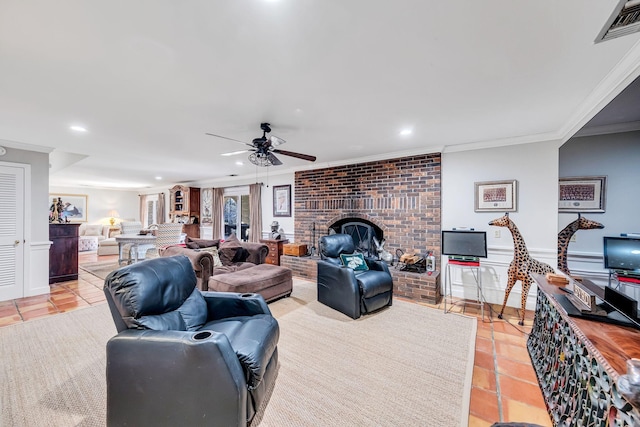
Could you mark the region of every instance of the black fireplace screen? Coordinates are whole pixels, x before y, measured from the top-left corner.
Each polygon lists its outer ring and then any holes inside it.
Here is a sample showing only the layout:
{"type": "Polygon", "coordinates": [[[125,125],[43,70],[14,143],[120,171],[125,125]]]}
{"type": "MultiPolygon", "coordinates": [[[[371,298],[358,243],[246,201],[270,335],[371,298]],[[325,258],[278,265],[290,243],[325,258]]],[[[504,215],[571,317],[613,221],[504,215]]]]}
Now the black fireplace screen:
{"type": "Polygon", "coordinates": [[[342,225],[341,229],[341,233],[350,235],[353,239],[356,250],[368,256],[376,257],[377,255],[374,245],[373,247],[373,237],[375,236],[375,232],[372,226],[361,222],[350,222],[342,225]]]}

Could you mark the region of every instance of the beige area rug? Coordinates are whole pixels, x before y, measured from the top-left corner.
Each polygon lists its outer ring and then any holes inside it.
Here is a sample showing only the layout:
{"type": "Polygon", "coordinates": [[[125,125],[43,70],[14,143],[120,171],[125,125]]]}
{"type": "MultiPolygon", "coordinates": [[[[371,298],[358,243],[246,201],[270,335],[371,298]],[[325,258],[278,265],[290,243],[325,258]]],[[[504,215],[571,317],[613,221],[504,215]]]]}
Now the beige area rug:
{"type": "Polygon", "coordinates": [[[118,262],[110,261],[104,261],[100,262],[86,263],[79,265],[79,269],[83,270],[98,277],[104,280],[109,273],[119,268],[118,262]]]}
{"type": "MultiPolygon", "coordinates": [[[[476,319],[450,314],[403,301],[395,301],[393,306],[355,321],[317,302],[314,283],[295,279],[293,296],[270,304],[270,308],[279,321],[281,332],[279,344],[280,367],[274,389],[266,407],[257,414],[251,427],[326,426],[466,426],[473,365],[476,319]]],[[[106,402],[105,383],[105,344],[116,333],[107,305],[97,306],[0,329],[0,426],[104,426],[106,402]]]]}

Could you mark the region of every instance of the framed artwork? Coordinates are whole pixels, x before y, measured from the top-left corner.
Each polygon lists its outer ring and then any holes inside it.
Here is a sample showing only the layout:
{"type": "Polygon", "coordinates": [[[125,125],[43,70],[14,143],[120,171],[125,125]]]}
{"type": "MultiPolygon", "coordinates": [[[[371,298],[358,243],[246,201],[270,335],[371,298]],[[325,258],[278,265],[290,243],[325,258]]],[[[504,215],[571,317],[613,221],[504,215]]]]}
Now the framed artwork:
{"type": "Polygon", "coordinates": [[[87,222],[87,214],[88,196],[86,195],[72,194],[49,194],[50,210],[50,218],[54,207],[54,203],[57,205],[56,208],[62,223],[63,222],[87,222]]]}
{"type": "Polygon", "coordinates": [[[475,212],[513,212],[517,211],[517,180],[509,180],[505,181],[475,182],[475,212]]]}
{"type": "Polygon", "coordinates": [[[201,189],[201,223],[204,225],[212,225],[212,209],[213,189],[211,188],[201,189]]]}
{"type": "Polygon", "coordinates": [[[284,185],[280,186],[273,186],[273,217],[291,217],[291,185],[284,185]]]}
{"type": "Polygon", "coordinates": [[[570,213],[592,212],[599,213],[605,213],[605,207],[606,176],[593,176],[589,177],[568,177],[559,179],[559,212],[570,213]]]}

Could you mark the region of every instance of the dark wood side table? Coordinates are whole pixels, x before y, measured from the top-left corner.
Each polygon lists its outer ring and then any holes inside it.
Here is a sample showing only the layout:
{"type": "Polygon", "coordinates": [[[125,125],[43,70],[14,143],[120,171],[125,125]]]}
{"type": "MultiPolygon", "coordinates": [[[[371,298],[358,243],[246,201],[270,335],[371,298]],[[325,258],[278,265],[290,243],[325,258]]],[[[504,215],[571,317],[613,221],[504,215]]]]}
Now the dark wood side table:
{"type": "Polygon", "coordinates": [[[59,224],[51,223],[49,226],[49,238],[52,243],[49,250],[49,284],[78,279],[78,235],[80,223],[69,223],[59,224]]]}
{"type": "Polygon", "coordinates": [[[269,252],[266,258],[265,263],[280,266],[280,257],[283,253],[283,245],[289,242],[287,240],[260,239],[260,242],[268,246],[269,252]]]}

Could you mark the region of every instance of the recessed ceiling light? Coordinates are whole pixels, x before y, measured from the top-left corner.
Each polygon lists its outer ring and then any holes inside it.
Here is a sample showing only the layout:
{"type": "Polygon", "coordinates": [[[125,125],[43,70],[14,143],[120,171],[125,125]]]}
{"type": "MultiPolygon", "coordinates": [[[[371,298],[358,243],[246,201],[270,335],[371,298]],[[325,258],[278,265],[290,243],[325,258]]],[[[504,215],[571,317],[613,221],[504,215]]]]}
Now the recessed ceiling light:
{"type": "Polygon", "coordinates": [[[156,176],[155,178],[156,180],[160,180],[163,178],[160,176],[156,176]]]}
{"type": "Polygon", "coordinates": [[[236,161],[235,164],[239,166],[241,166],[245,164],[241,161],[236,161]]]}
{"type": "Polygon", "coordinates": [[[412,129],[404,129],[400,131],[400,135],[403,136],[407,136],[412,134],[412,129]]]}
{"type": "Polygon", "coordinates": [[[77,132],[87,132],[87,129],[81,126],[73,125],[69,127],[71,128],[70,129],[77,132]]]}

